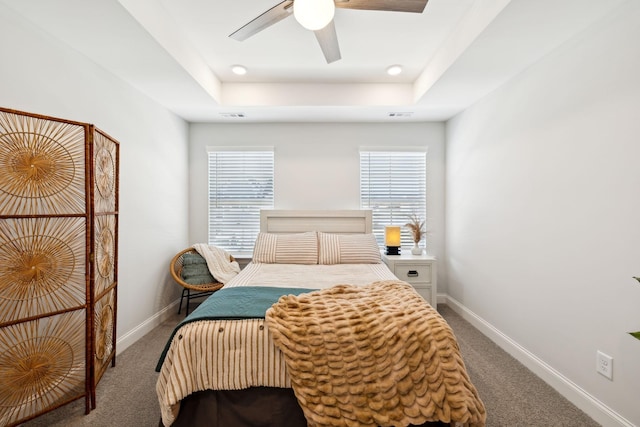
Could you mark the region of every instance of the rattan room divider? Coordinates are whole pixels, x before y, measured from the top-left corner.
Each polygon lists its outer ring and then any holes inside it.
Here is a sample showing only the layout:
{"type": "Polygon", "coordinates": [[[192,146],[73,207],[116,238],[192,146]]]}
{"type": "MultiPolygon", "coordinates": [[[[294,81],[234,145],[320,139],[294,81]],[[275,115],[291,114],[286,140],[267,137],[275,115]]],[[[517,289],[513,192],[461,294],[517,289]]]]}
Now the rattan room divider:
{"type": "Polygon", "coordinates": [[[0,425],[16,425],[78,399],[85,397],[85,413],[96,407],[96,387],[109,364],[115,367],[119,175],[119,143],[93,125],[8,109],[0,107],[0,425]]]}

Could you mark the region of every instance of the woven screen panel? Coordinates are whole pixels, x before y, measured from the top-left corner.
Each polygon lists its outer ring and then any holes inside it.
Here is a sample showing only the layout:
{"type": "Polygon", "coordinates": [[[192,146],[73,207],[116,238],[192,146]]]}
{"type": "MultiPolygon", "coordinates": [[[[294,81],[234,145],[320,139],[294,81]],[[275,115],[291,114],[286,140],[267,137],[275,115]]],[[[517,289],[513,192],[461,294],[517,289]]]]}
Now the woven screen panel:
{"type": "Polygon", "coordinates": [[[84,325],[86,318],[85,309],[20,323],[0,328],[0,340],[2,347],[0,354],[0,413],[0,425],[13,425],[19,421],[48,411],[52,407],[64,404],[85,394],[85,376],[86,372],[85,355],[85,330],[84,325]]]}
{"type": "Polygon", "coordinates": [[[95,184],[94,195],[95,209],[96,213],[107,212],[114,212],[116,209],[116,203],[117,147],[117,143],[100,131],[94,132],[94,158],[95,184]]]}
{"type": "Polygon", "coordinates": [[[85,255],[85,218],[69,217],[43,217],[41,218],[8,218],[0,221],[0,295],[0,326],[13,321],[59,311],[84,305],[86,288],[85,281],[86,262],[85,255]]]}
{"type": "Polygon", "coordinates": [[[95,381],[96,386],[108,366],[114,347],[113,343],[114,335],[115,305],[115,290],[112,290],[95,303],[94,331],[95,335],[94,346],[94,365],[96,370],[95,381]]]}
{"type": "Polygon", "coordinates": [[[116,220],[114,215],[104,215],[102,216],[96,216],[95,223],[95,266],[96,270],[95,279],[95,296],[98,297],[114,283],[115,271],[115,240],[116,233],[115,228],[116,220]]]}
{"type": "Polygon", "coordinates": [[[85,130],[83,126],[0,111],[0,186],[0,215],[80,214],[85,212],[85,130]]]}

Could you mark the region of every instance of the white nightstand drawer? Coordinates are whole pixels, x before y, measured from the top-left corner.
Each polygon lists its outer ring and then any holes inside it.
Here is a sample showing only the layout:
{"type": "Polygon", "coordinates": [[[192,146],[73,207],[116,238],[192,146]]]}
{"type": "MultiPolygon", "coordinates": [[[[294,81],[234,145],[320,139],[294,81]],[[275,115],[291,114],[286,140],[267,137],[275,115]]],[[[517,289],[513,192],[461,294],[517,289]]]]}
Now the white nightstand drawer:
{"type": "Polygon", "coordinates": [[[394,274],[398,278],[412,285],[421,296],[433,307],[437,309],[437,266],[435,258],[428,255],[414,255],[410,253],[399,255],[392,255],[382,254],[382,260],[394,274]]]}
{"type": "Polygon", "coordinates": [[[409,264],[395,264],[394,274],[400,279],[410,283],[430,283],[432,275],[431,269],[431,265],[409,264]]]}

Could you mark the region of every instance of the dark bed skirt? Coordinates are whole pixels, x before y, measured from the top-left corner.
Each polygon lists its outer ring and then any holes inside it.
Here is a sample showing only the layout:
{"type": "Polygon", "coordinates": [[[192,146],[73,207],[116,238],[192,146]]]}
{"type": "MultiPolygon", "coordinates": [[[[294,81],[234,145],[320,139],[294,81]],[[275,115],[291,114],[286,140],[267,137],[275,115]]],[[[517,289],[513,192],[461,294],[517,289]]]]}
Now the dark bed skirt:
{"type": "MultiPolygon", "coordinates": [[[[182,401],[178,417],[171,427],[306,427],[307,424],[302,411],[298,404],[292,389],[260,387],[256,387],[243,390],[203,391],[192,394],[182,401]]],[[[428,422],[419,427],[445,427],[449,424],[437,422],[428,422]]],[[[158,427],[164,427],[161,420],[158,427]]]]}

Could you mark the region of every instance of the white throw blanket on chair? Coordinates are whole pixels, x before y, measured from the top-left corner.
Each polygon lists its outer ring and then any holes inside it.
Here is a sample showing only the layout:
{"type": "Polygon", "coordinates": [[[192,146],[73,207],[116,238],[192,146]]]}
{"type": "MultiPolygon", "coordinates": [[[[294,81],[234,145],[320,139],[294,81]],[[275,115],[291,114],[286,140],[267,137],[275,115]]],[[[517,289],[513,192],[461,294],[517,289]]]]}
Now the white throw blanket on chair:
{"type": "Polygon", "coordinates": [[[221,283],[225,284],[226,283],[240,272],[240,268],[238,262],[235,261],[231,262],[231,257],[229,253],[219,247],[208,245],[203,243],[193,244],[194,249],[206,260],[208,268],[213,277],[221,283]]]}

